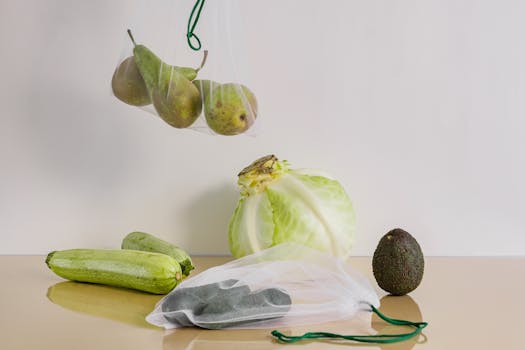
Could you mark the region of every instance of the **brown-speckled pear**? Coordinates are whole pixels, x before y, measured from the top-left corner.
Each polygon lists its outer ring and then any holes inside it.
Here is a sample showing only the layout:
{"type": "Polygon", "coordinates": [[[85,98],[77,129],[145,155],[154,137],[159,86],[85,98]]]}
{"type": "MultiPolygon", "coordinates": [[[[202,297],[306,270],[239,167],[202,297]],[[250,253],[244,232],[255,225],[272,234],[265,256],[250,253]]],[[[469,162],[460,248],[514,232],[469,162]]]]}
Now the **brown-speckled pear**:
{"type": "Polygon", "coordinates": [[[225,135],[235,135],[245,132],[255,121],[257,114],[257,101],[254,94],[244,85],[230,83],[217,85],[206,98],[204,104],[206,121],[209,127],[218,134],[225,135]]]}
{"type": "Polygon", "coordinates": [[[151,100],[145,82],[140,73],[133,56],[130,56],[125,59],[116,69],[113,75],[111,85],[112,83],[112,90],[115,96],[120,100],[130,105],[137,106],[144,106],[150,104],[151,100]]]}

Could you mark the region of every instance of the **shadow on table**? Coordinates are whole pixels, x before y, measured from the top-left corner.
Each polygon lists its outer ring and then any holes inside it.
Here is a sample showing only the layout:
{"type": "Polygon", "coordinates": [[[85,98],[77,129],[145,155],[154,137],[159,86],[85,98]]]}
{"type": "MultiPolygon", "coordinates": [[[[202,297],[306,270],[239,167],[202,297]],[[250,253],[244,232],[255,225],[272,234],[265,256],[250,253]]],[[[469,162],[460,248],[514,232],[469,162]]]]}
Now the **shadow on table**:
{"type": "MultiPolygon", "coordinates": [[[[418,304],[408,295],[402,296],[396,296],[388,295],[383,297],[380,301],[379,311],[391,318],[407,320],[414,322],[422,322],[423,318],[418,304]]],[[[372,315],[372,327],[380,334],[393,334],[410,332],[414,328],[403,326],[398,326],[387,324],[376,315],[372,315]]],[[[422,344],[426,342],[426,336],[423,334],[402,342],[390,344],[376,344],[376,346],[386,350],[390,349],[403,350],[410,350],[417,344],[422,344]]]]}
{"type": "Polygon", "coordinates": [[[125,323],[134,326],[159,329],[158,328],[146,322],[145,317],[153,310],[156,303],[162,296],[149,294],[127,289],[94,284],[67,281],[58,283],[49,287],[47,291],[47,297],[51,302],[64,308],[72,311],[125,323]]]}
{"type": "Polygon", "coordinates": [[[182,328],[171,331],[164,336],[163,341],[163,350],[172,350],[176,349],[187,350],[209,349],[218,350],[246,349],[251,350],[274,349],[280,346],[275,342],[270,334],[270,330],[263,329],[249,330],[209,330],[194,328],[182,328]]]}

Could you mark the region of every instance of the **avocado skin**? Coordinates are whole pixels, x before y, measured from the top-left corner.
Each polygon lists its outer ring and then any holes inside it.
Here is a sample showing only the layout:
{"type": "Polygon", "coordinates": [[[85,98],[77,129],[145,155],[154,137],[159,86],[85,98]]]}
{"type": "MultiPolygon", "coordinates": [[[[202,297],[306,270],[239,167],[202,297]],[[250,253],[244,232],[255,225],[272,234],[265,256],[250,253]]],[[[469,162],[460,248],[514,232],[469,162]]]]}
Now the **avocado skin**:
{"type": "Polygon", "coordinates": [[[413,236],[400,228],[396,228],[385,234],[381,239],[374,253],[372,264],[374,277],[381,288],[393,295],[399,296],[407,294],[416,289],[419,285],[423,277],[424,269],[424,257],[420,246],[413,236]]]}

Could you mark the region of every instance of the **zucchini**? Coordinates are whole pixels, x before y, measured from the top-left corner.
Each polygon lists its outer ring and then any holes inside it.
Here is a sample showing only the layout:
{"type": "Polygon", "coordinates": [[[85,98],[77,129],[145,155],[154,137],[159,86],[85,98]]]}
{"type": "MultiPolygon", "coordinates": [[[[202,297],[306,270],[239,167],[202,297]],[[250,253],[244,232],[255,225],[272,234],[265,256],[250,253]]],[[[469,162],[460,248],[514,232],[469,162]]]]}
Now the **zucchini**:
{"type": "Polygon", "coordinates": [[[187,277],[194,268],[190,256],[182,249],[170,243],[160,239],[150,234],[142,232],[131,232],[122,240],[122,249],[128,249],[160,253],[168,255],[174,258],[181,266],[183,275],[187,277]]]}
{"type": "Polygon", "coordinates": [[[59,276],[72,281],[85,282],[129,288],[156,294],[166,294],[178,284],[182,278],[181,267],[175,259],[167,255],[157,253],[132,250],[73,249],[72,249],[68,250],[56,251],[49,253],[46,259],[46,263],[51,270],[59,276]]]}

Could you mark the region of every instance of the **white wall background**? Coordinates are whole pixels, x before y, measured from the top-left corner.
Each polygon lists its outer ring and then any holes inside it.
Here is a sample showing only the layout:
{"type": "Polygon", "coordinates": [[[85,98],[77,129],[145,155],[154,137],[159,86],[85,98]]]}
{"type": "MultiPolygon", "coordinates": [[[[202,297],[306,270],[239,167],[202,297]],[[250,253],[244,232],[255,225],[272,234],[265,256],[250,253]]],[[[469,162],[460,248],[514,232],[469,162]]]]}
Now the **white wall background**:
{"type": "Polygon", "coordinates": [[[464,0],[242,1],[240,8],[245,23],[246,51],[241,56],[251,69],[250,84],[262,105],[257,137],[214,137],[192,131],[173,129],[144,111],[119,103],[109,92],[109,80],[124,46],[124,31],[145,5],[138,1],[0,1],[0,7],[0,254],[30,254],[75,247],[117,248],[123,235],[133,230],[144,230],[179,244],[193,253],[228,254],[227,222],[237,200],[236,175],[241,168],[263,154],[273,153],[299,167],[318,167],[331,173],[345,186],[357,209],[358,231],[354,255],[371,255],[379,238],[392,227],[404,227],[418,239],[427,255],[525,255],[525,140],[525,2],[518,0],[464,0]]]}

